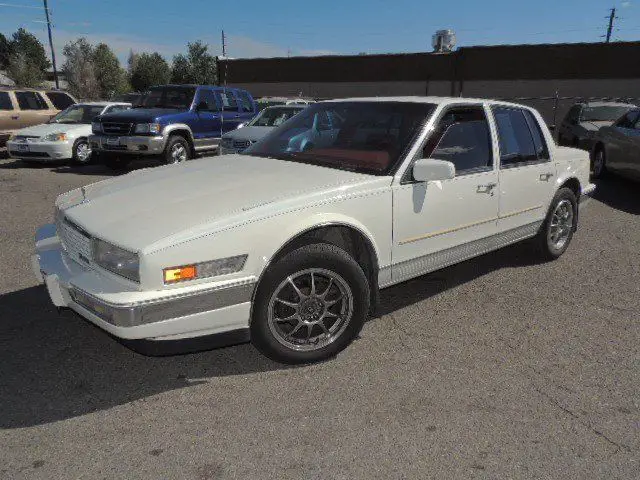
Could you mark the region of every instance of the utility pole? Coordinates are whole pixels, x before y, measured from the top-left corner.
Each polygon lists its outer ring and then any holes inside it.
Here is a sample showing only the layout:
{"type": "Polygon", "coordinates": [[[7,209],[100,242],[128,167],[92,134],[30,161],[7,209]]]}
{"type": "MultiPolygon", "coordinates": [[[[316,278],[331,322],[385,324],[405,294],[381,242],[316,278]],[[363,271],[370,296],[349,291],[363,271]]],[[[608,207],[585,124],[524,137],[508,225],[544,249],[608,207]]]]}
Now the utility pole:
{"type": "Polygon", "coordinates": [[[52,61],[54,78],[55,84],[56,89],[59,89],[59,84],[57,72],[55,53],[52,38],[51,25],[49,11],[48,7],[47,0],[43,0],[48,30],[48,35],[51,52],[52,61]]]}
{"type": "Polygon", "coordinates": [[[616,9],[612,7],[611,12],[611,13],[609,17],[609,22],[607,31],[606,36],[606,43],[609,43],[610,41],[611,36],[613,28],[614,21],[616,18],[616,9]]]}
{"type": "Polygon", "coordinates": [[[222,44],[222,56],[225,57],[226,57],[226,39],[225,34],[223,29],[222,31],[222,36],[221,34],[222,44]]]}

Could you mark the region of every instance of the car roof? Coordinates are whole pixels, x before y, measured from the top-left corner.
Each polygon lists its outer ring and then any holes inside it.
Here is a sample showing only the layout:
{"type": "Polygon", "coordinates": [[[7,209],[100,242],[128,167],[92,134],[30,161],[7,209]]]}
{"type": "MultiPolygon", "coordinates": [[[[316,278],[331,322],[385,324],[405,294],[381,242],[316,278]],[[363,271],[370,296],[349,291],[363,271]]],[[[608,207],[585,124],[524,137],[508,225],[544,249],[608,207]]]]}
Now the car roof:
{"type": "Polygon", "coordinates": [[[531,108],[525,105],[512,103],[505,101],[478,98],[427,96],[397,96],[393,97],[364,97],[346,98],[331,100],[326,100],[323,102],[391,102],[414,103],[437,104],[435,105],[450,104],[474,104],[483,103],[524,108],[531,108]]]}

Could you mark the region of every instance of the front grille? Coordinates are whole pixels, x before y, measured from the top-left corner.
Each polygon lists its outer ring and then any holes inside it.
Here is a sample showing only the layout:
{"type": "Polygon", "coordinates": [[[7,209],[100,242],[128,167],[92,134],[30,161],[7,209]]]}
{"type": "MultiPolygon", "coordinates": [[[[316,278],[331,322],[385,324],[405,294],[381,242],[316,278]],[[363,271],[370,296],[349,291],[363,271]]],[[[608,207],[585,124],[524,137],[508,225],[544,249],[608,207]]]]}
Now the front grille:
{"type": "Polygon", "coordinates": [[[24,158],[31,157],[46,158],[50,158],[50,154],[49,154],[45,152],[34,152],[22,151],[10,150],[10,154],[14,156],[24,158]]]}
{"type": "Polygon", "coordinates": [[[66,252],[70,258],[82,264],[86,265],[90,264],[92,256],[92,244],[90,235],[72,222],[65,218],[61,221],[61,225],[57,225],[58,229],[58,235],[66,252]]]}
{"type": "Polygon", "coordinates": [[[102,122],[102,130],[105,134],[112,135],[129,135],[131,131],[133,124],[131,123],[102,122]]]}
{"type": "Polygon", "coordinates": [[[37,139],[41,138],[38,136],[20,135],[16,135],[13,139],[13,141],[23,143],[25,143],[29,141],[34,141],[32,140],[37,139]]]}

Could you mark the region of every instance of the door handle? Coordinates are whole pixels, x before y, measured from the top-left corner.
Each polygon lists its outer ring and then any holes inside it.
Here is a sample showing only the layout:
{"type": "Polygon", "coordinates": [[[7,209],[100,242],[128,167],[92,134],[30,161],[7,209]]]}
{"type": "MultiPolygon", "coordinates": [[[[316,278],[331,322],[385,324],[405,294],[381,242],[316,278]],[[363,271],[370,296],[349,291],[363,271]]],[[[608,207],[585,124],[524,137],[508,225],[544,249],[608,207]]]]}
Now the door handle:
{"type": "Polygon", "coordinates": [[[542,181],[548,181],[550,178],[554,176],[554,174],[552,173],[543,173],[545,174],[540,174],[539,180],[542,181]]]}
{"type": "Polygon", "coordinates": [[[495,183],[490,183],[488,184],[482,185],[478,185],[477,188],[476,193],[481,193],[488,194],[492,196],[494,195],[493,189],[498,185],[495,183]]]}

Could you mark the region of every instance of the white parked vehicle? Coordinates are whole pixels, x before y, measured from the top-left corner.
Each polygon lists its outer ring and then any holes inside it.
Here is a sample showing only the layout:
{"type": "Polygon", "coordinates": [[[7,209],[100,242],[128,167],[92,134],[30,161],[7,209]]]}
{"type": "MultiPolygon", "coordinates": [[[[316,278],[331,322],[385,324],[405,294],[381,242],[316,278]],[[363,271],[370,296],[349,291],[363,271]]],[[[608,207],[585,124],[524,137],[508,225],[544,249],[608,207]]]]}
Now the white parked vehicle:
{"type": "Polygon", "coordinates": [[[23,160],[35,160],[39,161],[58,160],[72,160],[78,164],[85,164],[91,161],[91,151],[87,138],[92,133],[91,128],[92,119],[100,115],[131,108],[131,104],[119,102],[88,102],[73,105],[59,113],[46,123],[18,130],[12,135],[7,143],[7,149],[11,157],[23,160]]]}
{"type": "Polygon", "coordinates": [[[123,175],[62,194],[56,201],[55,223],[38,230],[33,267],[57,307],[68,307],[116,337],[160,346],[164,341],[218,335],[227,342],[250,339],[266,355],[281,362],[296,363],[316,361],[334,356],[355,338],[383,288],[531,237],[544,258],[555,259],[565,252],[576,229],[580,204],[596,189],[589,181],[589,153],[556,145],[539,114],[528,107],[501,102],[455,98],[405,97],[331,101],[314,104],[241,154],[204,159],[123,175]],[[333,140],[312,144],[328,132],[333,140]]]}

